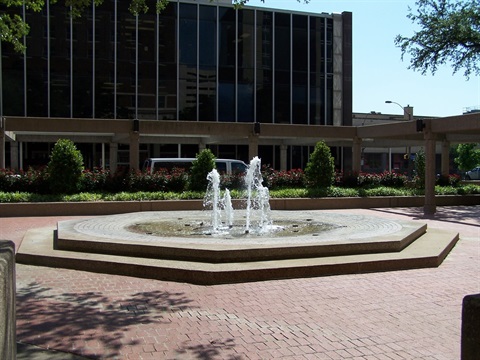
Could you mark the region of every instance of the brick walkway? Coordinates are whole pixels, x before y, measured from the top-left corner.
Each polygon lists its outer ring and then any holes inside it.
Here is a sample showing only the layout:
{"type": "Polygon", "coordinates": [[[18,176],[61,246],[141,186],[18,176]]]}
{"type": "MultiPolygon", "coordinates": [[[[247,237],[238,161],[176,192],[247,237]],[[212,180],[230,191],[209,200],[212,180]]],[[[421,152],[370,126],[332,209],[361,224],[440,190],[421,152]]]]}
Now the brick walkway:
{"type": "MultiPolygon", "coordinates": [[[[17,341],[100,359],[316,359],[460,359],[461,303],[466,294],[480,293],[480,206],[440,208],[434,219],[423,219],[419,209],[341,210],[345,213],[361,213],[399,219],[425,221],[432,227],[454,229],[460,232],[460,241],[439,268],[357,275],[352,275],[213,286],[209,287],[67,270],[17,265],[17,341]]],[[[24,230],[54,224],[61,217],[35,218],[0,218],[0,238],[13,240],[19,245],[24,230]]]]}

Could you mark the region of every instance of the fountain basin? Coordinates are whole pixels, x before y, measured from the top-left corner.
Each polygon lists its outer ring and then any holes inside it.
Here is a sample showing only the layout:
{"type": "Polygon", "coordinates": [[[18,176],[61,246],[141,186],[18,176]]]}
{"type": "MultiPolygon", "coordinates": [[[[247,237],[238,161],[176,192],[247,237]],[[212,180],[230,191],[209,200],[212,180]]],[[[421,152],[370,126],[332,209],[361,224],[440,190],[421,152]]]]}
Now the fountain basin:
{"type": "MultiPolygon", "coordinates": [[[[176,212],[145,212],[115,215],[82,220],[63,221],[58,223],[57,230],[56,248],[60,250],[159,259],[168,259],[214,263],[242,262],[275,260],[390,252],[399,252],[426,231],[426,224],[395,221],[381,218],[310,211],[272,211],[273,224],[289,229],[286,235],[284,229],[262,234],[249,233],[242,236],[232,235],[231,231],[223,235],[219,233],[210,235],[198,229],[199,224],[207,224],[210,214],[206,212],[190,211],[176,212]],[[158,230],[164,230],[163,235],[150,231],[150,224],[158,224],[158,230]]],[[[236,218],[243,218],[242,212],[237,210],[236,218]]]]}
{"type": "Polygon", "coordinates": [[[247,237],[243,240],[214,237],[199,238],[163,237],[132,233],[126,227],[140,221],[152,221],[151,217],[167,219],[190,216],[209,217],[207,213],[197,211],[130,213],[131,214],[98,217],[87,220],[59,222],[56,229],[52,227],[28,230],[16,255],[16,263],[104,273],[206,285],[293,278],[401,270],[439,266],[459,239],[458,233],[435,229],[426,229],[426,225],[416,222],[391,221],[384,218],[330,213],[319,210],[306,211],[287,211],[273,212],[273,218],[285,216],[292,220],[310,218],[324,223],[325,215],[333,217],[339,222],[348,222],[350,227],[340,226],[319,236],[304,235],[296,237],[247,237]]]}

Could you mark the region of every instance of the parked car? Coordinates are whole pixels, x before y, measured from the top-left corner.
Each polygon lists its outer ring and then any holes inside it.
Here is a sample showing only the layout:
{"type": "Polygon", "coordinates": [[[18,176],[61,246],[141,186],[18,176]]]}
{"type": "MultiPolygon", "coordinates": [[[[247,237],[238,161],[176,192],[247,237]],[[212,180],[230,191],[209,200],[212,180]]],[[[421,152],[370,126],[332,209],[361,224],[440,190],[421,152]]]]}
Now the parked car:
{"type": "MultiPolygon", "coordinates": [[[[158,170],[162,168],[169,170],[176,168],[183,168],[189,170],[195,158],[149,158],[145,160],[143,167],[143,171],[147,171],[153,173],[158,170]]],[[[215,161],[217,170],[222,173],[231,174],[243,173],[247,171],[248,166],[244,162],[239,160],[225,159],[216,159],[215,161]]]]}
{"type": "Polygon", "coordinates": [[[471,170],[466,172],[465,177],[466,180],[480,180],[480,167],[477,167],[471,170]]]}

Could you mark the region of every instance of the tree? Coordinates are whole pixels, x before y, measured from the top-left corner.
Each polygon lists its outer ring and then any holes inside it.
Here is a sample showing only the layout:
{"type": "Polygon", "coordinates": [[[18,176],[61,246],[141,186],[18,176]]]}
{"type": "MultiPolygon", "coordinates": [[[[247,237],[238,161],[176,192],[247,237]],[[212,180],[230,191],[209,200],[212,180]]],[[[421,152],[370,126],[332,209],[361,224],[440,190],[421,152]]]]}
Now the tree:
{"type": "Polygon", "coordinates": [[[424,74],[428,72],[435,74],[439,66],[449,63],[453,64],[453,74],[464,68],[464,74],[467,78],[472,74],[480,74],[480,68],[478,62],[480,58],[480,0],[416,0],[417,11],[415,14],[410,7],[407,16],[412,22],[420,27],[419,31],[414,32],[414,36],[408,37],[397,35],[394,42],[401,50],[403,60],[406,54],[411,57],[409,69],[417,70],[424,74]]]}
{"type": "Polygon", "coordinates": [[[477,147],[478,144],[472,143],[467,144],[459,144],[456,148],[456,156],[454,160],[460,170],[465,171],[471,170],[480,164],[480,151],[477,147]]]}
{"type": "Polygon", "coordinates": [[[50,188],[53,193],[75,193],[79,188],[84,167],[83,166],[83,156],[72,141],[67,139],[59,139],[55,145],[50,156],[50,160],[47,167],[47,172],[49,176],[49,182],[50,188]]]}
{"type": "MultiPolygon", "coordinates": [[[[0,42],[4,42],[11,43],[16,51],[21,52],[25,52],[25,46],[23,43],[22,38],[28,34],[30,29],[29,25],[24,21],[20,15],[1,11],[0,14],[0,42]]],[[[39,12],[44,8],[46,0],[0,0],[0,9],[7,8],[20,8],[24,6],[28,10],[39,12]]],[[[64,0],[64,5],[70,8],[71,17],[80,17],[84,10],[92,5],[92,1],[97,6],[101,5],[104,0],[64,0]]],[[[129,10],[134,15],[139,15],[147,12],[149,8],[146,3],[147,0],[130,0],[129,10]]],[[[156,0],[156,12],[159,13],[167,7],[169,0],[156,0]]],[[[233,0],[234,7],[239,8],[247,4],[249,0],[233,0]]],[[[59,3],[59,0],[50,0],[50,4],[54,4],[59,3]]],[[[296,0],[299,2],[309,3],[310,0],[296,0]]]]}
{"type": "Polygon", "coordinates": [[[423,148],[422,148],[416,153],[414,163],[416,175],[416,179],[417,185],[420,188],[424,188],[425,184],[425,176],[426,158],[425,153],[423,148]]]}
{"type": "Polygon", "coordinates": [[[335,177],[334,159],[329,148],[324,141],[318,141],[314,150],[310,157],[305,170],[305,175],[308,187],[313,188],[323,188],[331,186],[333,184],[335,177]]]}
{"type": "Polygon", "coordinates": [[[216,166],[215,161],[216,157],[210,149],[204,149],[196,155],[196,159],[192,163],[190,170],[190,178],[189,189],[195,191],[206,191],[208,184],[207,176],[216,166]]]}

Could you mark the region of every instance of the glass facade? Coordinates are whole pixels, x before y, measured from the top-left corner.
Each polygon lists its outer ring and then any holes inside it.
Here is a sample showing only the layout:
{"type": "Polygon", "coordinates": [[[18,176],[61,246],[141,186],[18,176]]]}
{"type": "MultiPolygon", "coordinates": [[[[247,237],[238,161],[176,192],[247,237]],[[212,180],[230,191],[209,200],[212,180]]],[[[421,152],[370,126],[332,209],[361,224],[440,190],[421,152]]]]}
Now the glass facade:
{"type": "MultiPolygon", "coordinates": [[[[171,1],[165,10],[156,15],[154,0],[147,0],[149,12],[136,17],[128,11],[129,1],[105,0],[102,5],[89,7],[81,17],[72,19],[65,5],[47,3],[40,13],[14,8],[0,7],[0,11],[15,12],[25,19],[32,29],[24,41],[27,47],[25,54],[15,52],[10,44],[1,43],[0,116],[9,116],[204,121],[320,125],[332,125],[334,113],[333,54],[334,24],[333,15],[296,13],[248,7],[238,10],[227,4],[215,4],[208,1],[171,1]]],[[[245,145],[216,145],[220,156],[248,156],[245,145]]],[[[270,164],[278,165],[279,144],[259,147],[270,164]]],[[[298,153],[305,157],[304,150],[292,147],[289,151],[293,156],[298,153]]],[[[190,154],[199,145],[183,144],[190,154]]],[[[302,165],[290,159],[291,166],[302,165]]]]}
{"type": "Polygon", "coordinates": [[[14,52],[9,44],[2,44],[2,115],[19,116],[169,120],[281,123],[292,124],[331,124],[333,33],[333,23],[329,15],[306,15],[247,8],[237,11],[229,6],[221,6],[208,3],[171,2],[161,14],[155,14],[153,0],[148,1],[151,11],[136,18],[128,11],[129,1],[108,0],[100,6],[88,8],[81,18],[71,19],[67,8],[59,4],[49,5],[40,13],[16,10],[32,27],[25,41],[27,48],[25,55],[14,52]]]}

